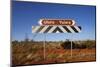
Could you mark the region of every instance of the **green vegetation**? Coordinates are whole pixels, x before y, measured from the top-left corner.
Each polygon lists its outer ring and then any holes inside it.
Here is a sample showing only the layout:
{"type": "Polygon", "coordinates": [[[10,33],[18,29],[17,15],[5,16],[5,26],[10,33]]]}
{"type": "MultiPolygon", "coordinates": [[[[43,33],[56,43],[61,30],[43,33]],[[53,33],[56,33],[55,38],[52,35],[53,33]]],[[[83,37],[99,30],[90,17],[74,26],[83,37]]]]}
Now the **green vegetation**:
{"type": "MultiPolygon", "coordinates": [[[[83,49],[87,48],[88,49],[95,48],[96,46],[96,42],[93,40],[88,40],[84,41],[73,41],[72,44],[72,48],[75,49],[83,49]]],[[[65,41],[65,42],[61,44],[61,47],[65,49],[71,49],[71,42],[69,41],[65,41]]]]}
{"type": "Polygon", "coordinates": [[[50,54],[46,57],[49,58],[53,59],[57,58],[58,54],[50,54]]]}

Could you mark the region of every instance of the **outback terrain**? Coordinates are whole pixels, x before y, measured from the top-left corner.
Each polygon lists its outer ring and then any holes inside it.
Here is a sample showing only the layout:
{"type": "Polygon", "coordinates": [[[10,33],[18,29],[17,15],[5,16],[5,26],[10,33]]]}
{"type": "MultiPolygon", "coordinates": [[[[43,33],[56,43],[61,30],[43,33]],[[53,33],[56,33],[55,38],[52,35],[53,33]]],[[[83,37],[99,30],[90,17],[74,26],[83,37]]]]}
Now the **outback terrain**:
{"type": "Polygon", "coordinates": [[[71,48],[71,42],[69,41],[64,41],[66,42],[61,41],[57,42],[58,41],[53,42],[55,41],[46,41],[45,44],[45,49],[44,46],[44,42],[42,41],[19,41],[21,42],[17,41],[12,41],[12,46],[11,44],[12,52],[12,64],[15,65],[29,65],[34,64],[32,65],[41,64],[45,64],[58,63],[62,63],[77,62],[91,61],[95,61],[96,59],[96,48],[95,50],[96,45],[94,40],[88,40],[84,41],[73,41],[72,44],[72,51],[71,48]]]}

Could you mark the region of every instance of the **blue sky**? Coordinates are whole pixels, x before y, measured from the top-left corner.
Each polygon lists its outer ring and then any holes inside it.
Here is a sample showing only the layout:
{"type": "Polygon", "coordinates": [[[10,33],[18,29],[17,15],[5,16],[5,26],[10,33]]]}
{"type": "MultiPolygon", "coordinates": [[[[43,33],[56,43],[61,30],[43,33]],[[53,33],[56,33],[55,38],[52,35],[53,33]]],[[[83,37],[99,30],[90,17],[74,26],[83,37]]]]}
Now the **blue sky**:
{"type": "Polygon", "coordinates": [[[53,4],[47,3],[31,2],[13,1],[12,6],[12,40],[24,40],[25,38],[25,34],[27,33],[29,39],[40,40],[44,40],[44,36],[46,36],[46,40],[63,40],[67,39],[80,40],[85,40],[89,39],[94,40],[95,38],[95,6],[88,6],[76,5],[60,4],[53,4]],[[33,34],[32,31],[32,26],[35,25],[39,25],[38,23],[39,19],[43,19],[41,18],[59,19],[72,19],[76,21],[76,25],[78,25],[82,27],[82,32],[80,33],[72,33],[74,34],[68,33],[61,33],[57,34],[59,33],[52,34],[48,33],[50,34],[33,34]]]}

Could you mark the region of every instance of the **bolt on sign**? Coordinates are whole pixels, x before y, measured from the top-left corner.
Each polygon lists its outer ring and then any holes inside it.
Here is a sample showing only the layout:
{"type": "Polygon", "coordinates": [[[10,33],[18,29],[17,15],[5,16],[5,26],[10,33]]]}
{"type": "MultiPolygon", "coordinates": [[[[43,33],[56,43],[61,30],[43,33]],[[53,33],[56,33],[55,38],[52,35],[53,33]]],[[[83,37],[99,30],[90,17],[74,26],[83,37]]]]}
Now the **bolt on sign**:
{"type": "Polygon", "coordinates": [[[49,25],[45,25],[47,26],[32,26],[32,33],[77,33],[81,32],[81,26],[69,26],[65,25],[61,26],[63,25],[56,26],[52,25],[53,26],[49,25]]]}
{"type": "Polygon", "coordinates": [[[75,25],[75,21],[74,20],[66,19],[40,19],[39,24],[42,25],[68,25],[72,26],[75,25]]]}

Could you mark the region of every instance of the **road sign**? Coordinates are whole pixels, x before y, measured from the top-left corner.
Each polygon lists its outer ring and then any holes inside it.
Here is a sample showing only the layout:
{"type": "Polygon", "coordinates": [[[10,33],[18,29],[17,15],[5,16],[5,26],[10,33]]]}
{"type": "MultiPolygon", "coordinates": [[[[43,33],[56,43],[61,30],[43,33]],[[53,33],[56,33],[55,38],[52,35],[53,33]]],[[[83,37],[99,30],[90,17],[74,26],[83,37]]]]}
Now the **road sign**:
{"type": "Polygon", "coordinates": [[[75,21],[70,19],[40,19],[39,24],[42,25],[68,25],[72,26],[75,25],[75,21]]]}
{"type": "Polygon", "coordinates": [[[81,32],[81,26],[73,26],[61,25],[53,26],[47,25],[45,26],[32,26],[32,33],[77,33],[81,32]]]}

